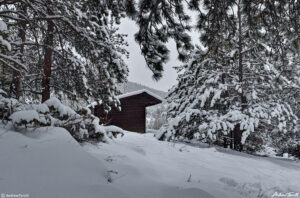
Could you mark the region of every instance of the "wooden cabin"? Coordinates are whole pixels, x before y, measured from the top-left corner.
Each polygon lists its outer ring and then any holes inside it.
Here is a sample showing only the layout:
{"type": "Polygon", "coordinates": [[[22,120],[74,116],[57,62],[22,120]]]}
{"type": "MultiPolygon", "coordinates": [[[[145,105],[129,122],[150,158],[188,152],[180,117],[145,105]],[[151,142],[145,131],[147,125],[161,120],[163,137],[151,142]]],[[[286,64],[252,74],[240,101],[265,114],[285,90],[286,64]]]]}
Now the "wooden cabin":
{"type": "Polygon", "coordinates": [[[104,120],[106,125],[114,125],[119,127],[125,130],[130,131],[141,133],[146,133],[146,107],[158,104],[162,102],[162,99],[158,96],[147,90],[143,89],[144,90],[140,90],[124,94],[117,96],[120,101],[121,105],[121,111],[117,110],[117,108],[113,108],[108,114],[105,113],[102,105],[98,105],[94,107],[94,114],[101,119],[99,120],[104,120]]]}

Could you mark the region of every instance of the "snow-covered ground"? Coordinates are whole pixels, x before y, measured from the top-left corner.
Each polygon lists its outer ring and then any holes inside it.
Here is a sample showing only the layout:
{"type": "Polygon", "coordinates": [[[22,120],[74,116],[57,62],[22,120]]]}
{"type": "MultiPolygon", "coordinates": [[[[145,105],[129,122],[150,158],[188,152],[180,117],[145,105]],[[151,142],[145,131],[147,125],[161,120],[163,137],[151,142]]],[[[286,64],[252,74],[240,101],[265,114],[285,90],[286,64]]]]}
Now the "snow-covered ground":
{"type": "Polygon", "coordinates": [[[17,196],[21,196],[33,198],[96,198],[103,197],[108,198],[123,197],[120,191],[107,182],[109,176],[106,168],[101,161],[88,154],[82,148],[71,136],[67,131],[61,128],[47,128],[36,130],[25,135],[0,128],[0,197],[3,198],[17,196]]]}
{"type": "Polygon", "coordinates": [[[229,150],[220,152],[213,148],[198,148],[182,144],[157,141],[152,134],[147,134],[143,135],[129,132],[124,137],[116,140],[115,143],[92,145],[89,144],[84,146],[85,150],[92,154],[104,163],[111,171],[112,181],[113,186],[119,189],[131,198],[206,198],[234,198],[247,197],[251,198],[260,197],[271,197],[276,192],[281,193],[296,192],[300,192],[300,162],[287,160],[258,157],[252,156],[229,150]]]}
{"type": "Polygon", "coordinates": [[[182,144],[157,141],[152,134],[139,134],[128,132],[123,137],[112,141],[108,144],[102,143],[96,145],[88,144],[80,145],[62,128],[45,128],[23,134],[0,128],[0,193],[11,194],[29,194],[31,198],[94,198],[175,198],[218,198],[271,197],[275,193],[300,192],[300,165],[299,161],[255,157],[231,151],[218,151],[214,148],[199,148],[182,144]]]}

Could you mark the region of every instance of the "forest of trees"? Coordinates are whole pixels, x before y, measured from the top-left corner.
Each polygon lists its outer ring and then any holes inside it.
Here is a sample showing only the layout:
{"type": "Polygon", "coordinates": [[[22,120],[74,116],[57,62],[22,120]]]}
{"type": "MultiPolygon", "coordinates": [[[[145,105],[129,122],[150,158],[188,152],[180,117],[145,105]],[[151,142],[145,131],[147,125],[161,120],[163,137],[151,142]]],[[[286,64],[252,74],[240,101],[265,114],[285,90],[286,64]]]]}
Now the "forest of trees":
{"type": "MultiPolygon", "coordinates": [[[[118,33],[118,26],[122,18],[128,18],[135,21],[139,27],[139,31],[135,35],[148,66],[153,72],[153,78],[158,79],[162,76],[163,66],[169,58],[169,51],[165,45],[170,37],[176,41],[180,57],[183,61],[187,56],[186,50],[193,48],[186,30],[190,28],[187,24],[188,16],[183,11],[183,2],[179,1],[170,2],[162,1],[106,0],[68,0],[64,1],[56,0],[2,0],[0,4],[0,43],[1,47],[0,58],[1,79],[0,86],[1,90],[0,105],[2,122],[11,123],[16,127],[35,127],[53,125],[67,128],[77,139],[82,140],[85,134],[104,141],[107,131],[99,125],[99,119],[94,117],[89,109],[80,106],[96,102],[103,105],[108,112],[112,106],[118,106],[119,102],[115,95],[120,94],[116,84],[127,82],[128,68],[124,61],[127,55],[125,35],[118,33]],[[75,111],[64,105],[59,100],[69,103],[75,111]],[[51,95],[57,97],[51,99],[51,95]]],[[[108,137],[121,130],[110,127],[108,137]]]]}
{"type": "MultiPolygon", "coordinates": [[[[183,53],[185,48],[191,48],[189,37],[185,32],[186,28],[185,21],[188,16],[183,14],[183,6],[181,2],[168,3],[159,9],[155,8],[159,3],[148,1],[135,2],[131,0],[117,1],[104,1],[90,0],[76,1],[72,0],[62,1],[39,0],[35,1],[17,0],[1,1],[0,14],[2,26],[1,31],[2,38],[1,63],[2,76],[1,81],[1,88],[7,92],[9,96],[18,99],[44,102],[49,98],[51,92],[66,96],[72,100],[83,100],[87,102],[100,100],[107,105],[117,101],[114,97],[117,91],[115,84],[125,82],[128,74],[128,68],[123,60],[129,53],[123,48],[127,45],[124,39],[125,35],[117,33],[118,28],[121,18],[128,17],[136,21],[140,28],[135,40],[140,44],[142,53],[145,57],[147,63],[157,79],[162,75],[163,65],[168,58],[168,50],[165,44],[169,38],[175,38],[179,51],[183,53]]],[[[180,54],[182,60],[186,55],[180,54]]]]}
{"type": "MultiPolygon", "coordinates": [[[[165,63],[171,58],[167,44],[171,38],[175,41],[179,58],[184,64],[178,67],[178,84],[173,87],[169,94],[168,124],[161,129],[160,139],[171,140],[195,140],[210,143],[218,143],[225,140],[230,133],[241,134],[241,143],[252,146],[262,142],[267,142],[274,145],[281,145],[280,149],[299,144],[299,133],[300,99],[300,32],[300,1],[264,0],[230,0],[226,1],[190,0],[58,0],[2,0],[0,4],[0,87],[6,98],[14,98],[15,103],[30,104],[42,103],[49,100],[51,94],[62,100],[74,101],[78,104],[88,104],[94,101],[101,102],[109,112],[111,106],[116,106],[120,103],[116,97],[118,93],[117,84],[127,82],[128,68],[124,61],[127,55],[125,35],[118,33],[118,26],[124,17],[135,21],[139,29],[135,36],[148,67],[153,73],[153,78],[158,80],[162,77],[165,63]],[[189,35],[189,31],[198,31],[202,46],[194,46],[189,35]],[[197,14],[197,24],[191,24],[190,13],[197,14]]],[[[2,112],[7,111],[6,119],[16,110],[12,111],[6,100],[1,98],[2,112]]]]}

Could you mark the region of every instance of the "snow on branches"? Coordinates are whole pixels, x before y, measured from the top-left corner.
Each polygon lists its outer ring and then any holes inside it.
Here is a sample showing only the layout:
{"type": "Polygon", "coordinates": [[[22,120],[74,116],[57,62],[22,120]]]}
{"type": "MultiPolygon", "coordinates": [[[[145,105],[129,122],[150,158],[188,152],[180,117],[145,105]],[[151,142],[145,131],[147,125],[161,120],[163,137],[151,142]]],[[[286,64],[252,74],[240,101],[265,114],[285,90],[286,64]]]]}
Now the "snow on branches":
{"type": "Polygon", "coordinates": [[[14,99],[0,96],[0,109],[2,122],[7,125],[11,125],[14,129],[19,131],[23,131],[27,129],[35,129],[41,127],[53,126],[57,127],[61,127],[67,129],[74,138],[78,141],[101,141],[105,142],[112,138],[113,138],[120,134],[123,135],[123,130],[118,127],[114,126],[104,126],[100,124],[100,119],[92,115],[90,109],[82,107],[75,111],[69,107],[61,103],[57,98],[53,97],[41,104],[25,104],[21,103],[14,99]]]}
{"type": "Polygon", "coordinates": [[[199,14],[198,28],[201,33],[201,41],[205,48],[197,48],[188,64],[179,67],[180,71],[178,78],[178,84],[170,91],[169,96],[170,105],[168,114],[169,124],[161,129],[160,139],[187,140],[195,139],[206,142],[216,142],[236,129],[242,134],[241,141],[242,145],[247,141],[247,137],[253,133],[260,134],[261,137],[267,133],[272,134],[280,133],[285,134],[299,131],[299,121],[297,115],[297,101],[299,101],[299,91],[300,85],[295,76],[299,62],[299,47],[292,47],[289,39],[299,44],[299,36],[290,30],[294,28],[288,20],[295,20],[299,22],[299,15],[283,18],[278,16],[292,14],[298,10],[291,5],[294,10],[290,11],[285,10],[285,3],[265,5],[252,3],[247,1],[229,1],[223,2],[205,1],[202,8],[198,10],[199,14]],[[278,28],[274,29],[274,22],[278,23],[278,28]],[[266,25],[269,20],[273,22],[266,25]],[[263,13],[261,17],[256,17],[263,13]]]}

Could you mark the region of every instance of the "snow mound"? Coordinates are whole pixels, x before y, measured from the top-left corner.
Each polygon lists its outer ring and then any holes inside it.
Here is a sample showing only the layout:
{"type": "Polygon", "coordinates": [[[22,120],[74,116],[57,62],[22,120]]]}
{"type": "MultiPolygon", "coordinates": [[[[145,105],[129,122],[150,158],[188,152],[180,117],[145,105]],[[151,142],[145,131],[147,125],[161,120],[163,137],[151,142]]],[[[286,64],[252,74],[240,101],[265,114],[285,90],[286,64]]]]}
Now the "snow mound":
{"type": "Polygon", "coordinates": [[[93,198],[97,198],[101,197],[110,198],[117,198],[126,197],[108,183],[109,173],[106,168],[101,162],[84,151],[81,147],[66,130],[61,128],[50,127],[48,128],[40,128],[31,132],[27,132],[23,134],[6,130],[0,127],[0,192],[10,194],[29,194],[30,197],[57,198],[67,198],[65,197],[80,198],[84,197],[93,198]]]}

